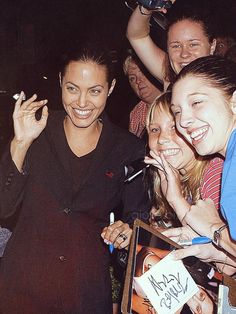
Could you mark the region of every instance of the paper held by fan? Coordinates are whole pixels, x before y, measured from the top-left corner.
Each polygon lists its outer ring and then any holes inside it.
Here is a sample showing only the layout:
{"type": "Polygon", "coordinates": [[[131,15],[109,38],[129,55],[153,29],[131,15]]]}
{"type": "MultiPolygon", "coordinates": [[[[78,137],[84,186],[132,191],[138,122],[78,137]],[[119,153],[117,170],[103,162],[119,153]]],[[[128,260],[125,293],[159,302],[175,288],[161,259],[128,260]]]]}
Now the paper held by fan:
{"type": "Polygon", "coordinates": [[[139,287],[143,292],[149,300],[156,311],[160,314],[173,314],[181,308],[193,295],[197,293],[199,289],[198,287],[182,262],[183,261],[176,261],[171,258],[170,254],[169,254],[161,260],[142,275],[139,277],[134,277],[135,284],[134,285],[139,287]]]}

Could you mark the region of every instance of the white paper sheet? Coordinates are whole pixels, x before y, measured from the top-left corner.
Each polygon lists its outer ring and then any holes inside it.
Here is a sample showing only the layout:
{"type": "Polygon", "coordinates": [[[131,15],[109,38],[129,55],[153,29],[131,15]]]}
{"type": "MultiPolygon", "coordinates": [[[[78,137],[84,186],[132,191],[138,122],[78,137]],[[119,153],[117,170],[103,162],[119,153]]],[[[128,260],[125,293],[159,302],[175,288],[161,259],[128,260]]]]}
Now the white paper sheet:
{"type": "Polygon", "coordinates": [[[160,261],[141,276],[139,277],[135,277],[134,279],[137,285],[141,288],[148,298],[156,311],[160,314],[173,314],[181,308],[193,295],[197,293],[199,289],[190,274],[185,267],[182,261],[176,261],[172,259],[168,254],[167,256],[160,261]]]}

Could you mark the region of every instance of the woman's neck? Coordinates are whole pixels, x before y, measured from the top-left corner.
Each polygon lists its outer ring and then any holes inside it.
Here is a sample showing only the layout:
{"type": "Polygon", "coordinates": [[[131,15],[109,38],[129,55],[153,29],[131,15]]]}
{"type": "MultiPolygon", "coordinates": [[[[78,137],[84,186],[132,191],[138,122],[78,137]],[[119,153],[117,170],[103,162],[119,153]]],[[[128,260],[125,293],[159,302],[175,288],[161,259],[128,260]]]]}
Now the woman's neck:
{"type": "Polygon", "coordinates": [[[67,141],[69,146],[75,155],[79,157],[83,156],[89,153],[95,149],[96,147],[101,134],[102,128],[102,123],[98,120],[97,120],[90,126],[86,128],[79,128],[73,125],[68,116],[66,116],[64,120],[64,129],[67,141]]]}

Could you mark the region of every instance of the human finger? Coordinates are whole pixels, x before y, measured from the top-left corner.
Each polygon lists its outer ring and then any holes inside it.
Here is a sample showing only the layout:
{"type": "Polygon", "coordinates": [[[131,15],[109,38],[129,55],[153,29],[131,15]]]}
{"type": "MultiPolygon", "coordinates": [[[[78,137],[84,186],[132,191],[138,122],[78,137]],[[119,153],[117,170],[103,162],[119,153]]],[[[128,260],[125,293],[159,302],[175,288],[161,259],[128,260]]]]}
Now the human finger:
{"type": "Polygon", "coordinates": [[[160,156],[161,162],[163,166],[166,170],[172,170],[169,163],[167,161],[163,153],[161,151],[160,156]]]}
{"type": "Polygon", "coordinates": [[[180,227],[176,228],[170,228],[166,229],[161,233],[167,237],[180,237],[182,234],[182,228],[180,227]]]}
{"type": "Polygon", "coordinates": [[[126,247],[129,245],[132,233],[132,229],[129,226],[129,225],[119,220],[109,226],[104,228],[101,234],[101,236],[106,244],[113,244],[115,248],[121,249],[126,247]]]}
{"type": "Polygon", "coordinates": [[[157,161],[159,166],[158,169],[159,170],[163,171],[165,175],[169,172],[169,174],[171,170],[170,165],[166,160],[163,154],[161,152],[160,155],[158,155],[153,151],[151,149],[150,154],[150,155],[157,161]]]}
{"type": "Polygon", "coordinates": [[[152,150],[150,150],[150,152],[149,152],[151,157],[158,161],[160,164],[162,162],[159,154],[158,154],[152,150]]]}
{"type": "Polygon", "coordinates": [[[24,104],[24,108],[23,107],[23,106],[22,104],[22,109],[23,109],[26,111],[32,112],[36,112],[39,109],[47,104],[48,100],[47,99],[43,99],[45,100],[35,101],[31,102],[27,104],[24,104]]]}
{"type": "Polygon", "coordinates": [[[104,240],[105,243],[109,244],[113,243],[116,238],[119,234],[120,233],[118,229],[123,223],[120,221],[115,221],[115,222],[111,224],[105,228],[103,229],[102,236],[104,240]]]}
{"type": "MultiPolygon", "coordinates": [[[[113,242],[115,242],[118,236],[122,235],[120,234],[125,234],[127,230],[128,232],[129,230],[130,229],[128,224],[126,223],[124,223],[120,220],[117,221],[113,224],[111,226],[112,230],[110,236],[110,240],[113,242]]],[[[108,229],[110,229],[109,226],[108,229]]]]}
{"type": "Polygon", "coordinates": [[[46,123],[48,116],[48,107],[44,105],[43,109],[42,110],[41,118],[39,120],[40,123],[46,123]]]}
{"type": "Polygon", "coordinates": [[[185,235],[184,237],[182,230],[182,227],[177,227],[179,228],[170,228],[164,229],[161,233],[165,236],[169,238],[171,240],[177,243],[181,240],[185,239],[186,240],[187,240],[185,235]]]}
{"type": "Polygon", "coordinates": [[[115,247],[119,249],[126,248],[130,243],[131,238],[132,234],[132,230],[133,229],[129,228],[127,229],[126,229],[119,234],[114,243],[114,247],[115,247]]]}
{"type": "Polygon", "coordinates": [[[15,107],[18,107],[16,108],[20,107],[21,104],[24,99],[25,101],[25,93],[22,91],[21,91],[18,98],[17,99],[15,103],[15,107]]]}
{"type": "Polygon", "coordinates": [[[162,162],[162,164],[167,174],[174,174],[175,176],[179,174],[178,170],[171,165],[166,159],[163,153],[160,153],[160,158],[162,162]]]}
{"type": "MultiPolygon", "coordinates": [[[[23,100],[25,100],[25,93],[22,91],[21,91],[19,96],[15,103],[14,111],[13,114],[13,118],[16,117],[21,108],[22,104],[24,103],[23,100]]],[[[37,97],[37,95],[35,94],[31,97],[34,101],[37,97]]]]}
{"type": "Polygon", "coordinates": [[[21,92],[19,97],[17,101],[16,102],[18,105],[20,102],[20,107],[23,108],[23,109],[28,107],[28,105],[35,101],[37,98],[37,94],[34,94],[29,98],[25,100],[24,99],[24,92],[21,92]],[[23,102],[21,101],[24,100],[23,102]]]}
{"type": "MultiPolygon", "coordinates": [[[[150,157],[150,156],[145,156],[144,161],[147,165],[148,164],[161,163],[161,160],[159,156],[157,154],[155,157],[153,156],[150,157]]],[[[151,156],[151,151],[150,150],[150,154],[151,156]]]]}
{"type": "Polygon", "coordinates": [[[104,227],[101,233],[101,236],[106,244],[111,244],[109,242],[105,237],[107,231],[107,227],[104,227]]]}
{"type": "Polygon", "coordinates": [[[151,158],[147,156],[145,157],[144,162],[148,164],[152,165],[156,167],[160,170],[165,172],[165,169],[164,168],[160,157],[152,151],[150,151],[150,154],[152,158],[151,158]]]}
{"type": "Polygon", "coordinates": [[[42,114],[42,118],[45,119],[48,115],[48,108],[46,105],[43,107],[42,114]]]}
{"type": "Polygon", "coordinates": [[[173,251],[170,253],[173,259],[176,260],[181,260],[187,257],[192,256],[197,256],[201,253],[201,249],[203,249],[203,247],[200,248],[200,245],[192,245],[190,246],[182,249],[178,249],[174,251],[173,251]]]}
{"type": "Polygon", "coordinates": [[[114,247],[117,248],[123,248],[129,245],[130,240],[132,232],[132,230],[127,223],[124,223],[120,220],[116,222],[115,223],[108,227],[108,231],[110,228],[111,232],[109,236],[109,241],[114,244],[114,247]]]}

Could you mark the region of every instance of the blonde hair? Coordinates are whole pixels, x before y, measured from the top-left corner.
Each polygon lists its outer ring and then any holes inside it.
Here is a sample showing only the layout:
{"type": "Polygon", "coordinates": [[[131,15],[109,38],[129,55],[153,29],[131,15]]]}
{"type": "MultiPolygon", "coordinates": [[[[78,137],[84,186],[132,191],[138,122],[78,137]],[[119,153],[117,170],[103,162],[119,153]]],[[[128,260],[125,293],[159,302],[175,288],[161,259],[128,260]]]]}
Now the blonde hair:
{"type": "Polygon", "coordinates": [[[128,69],[131,62],[135,63],[135,62],[130,54],[129,56],[127,56],[123,63],[123,70],[125,75],[127,76],[128,74],[128,69]]]}
{"type": "MultiPolygon", "coordinates": [[[[192,168],[184,174],[181,178],[181,183],[183,196],[187,199],[191,199],[191,202],[194,203],[200,198],[200,189],[201,179],[206,168],[209,162],[209,160],[196,154],[192,164],[192,168]]],[[[161,190],[160,178],[157,170],[155,167],[151,167],[150,170],[152,175],[153,181],[153,185],[156,203],[158,204],[158,215],[161,219],[169,221],[169,220],[173,221],[176,220],[176,216],[173,210],[165,198],[161,190]]],[[[161,96],[157,97],[151,106],[147,115],[146,126],[148,134],[150,133],[149,127],[153,120],[155,109],[158,107],[167,114],[174,118],[172,113],[170,109],[171,97],[171,92],[165,92],[161,96]]]]}

